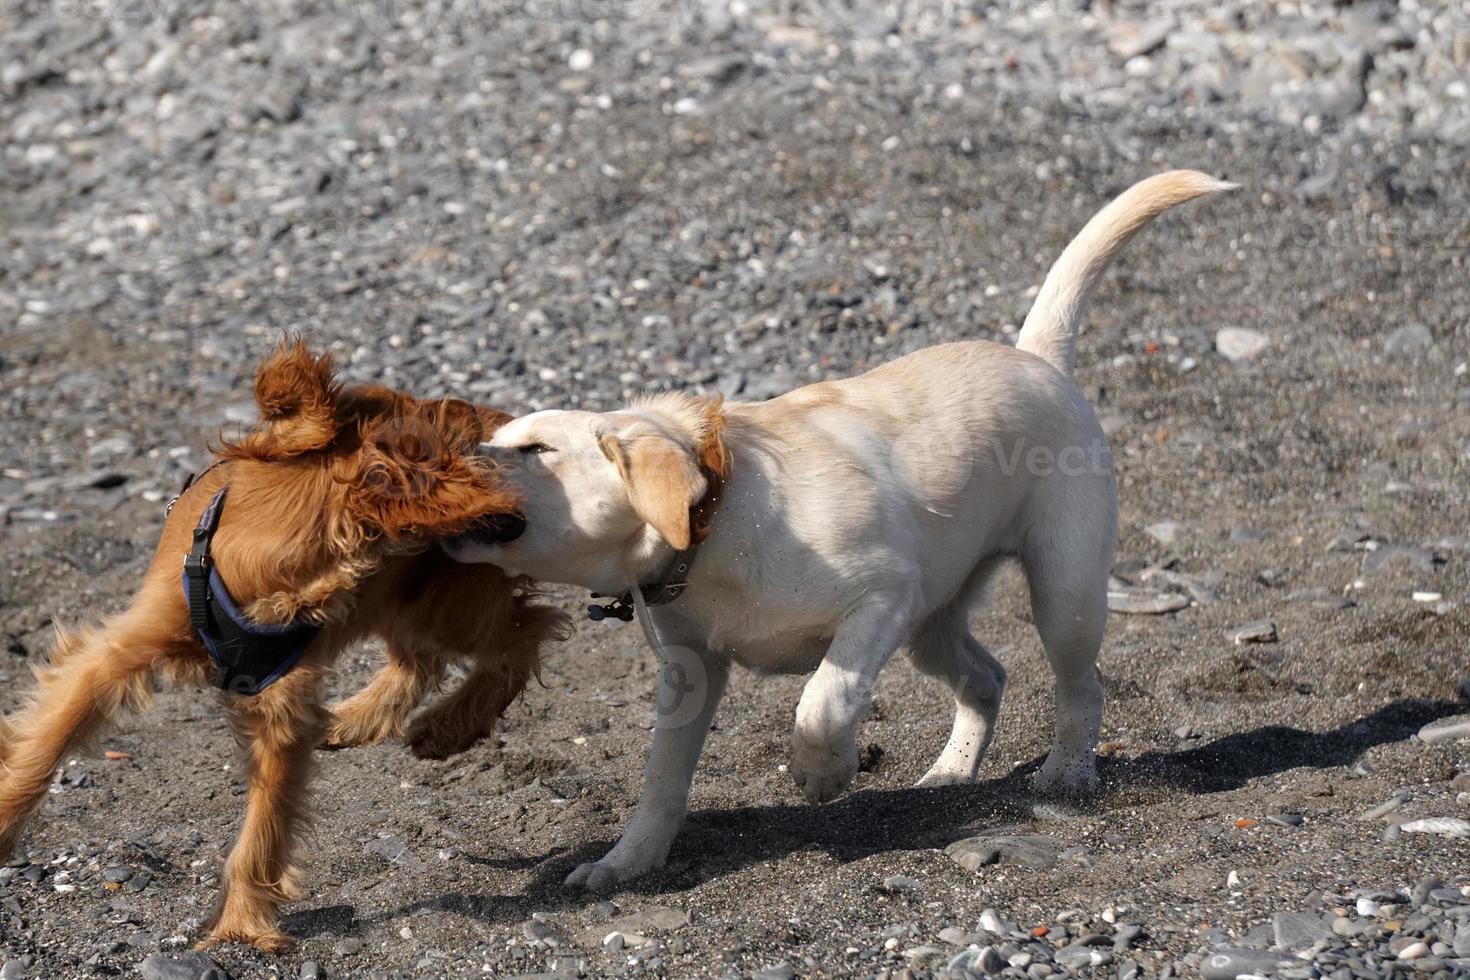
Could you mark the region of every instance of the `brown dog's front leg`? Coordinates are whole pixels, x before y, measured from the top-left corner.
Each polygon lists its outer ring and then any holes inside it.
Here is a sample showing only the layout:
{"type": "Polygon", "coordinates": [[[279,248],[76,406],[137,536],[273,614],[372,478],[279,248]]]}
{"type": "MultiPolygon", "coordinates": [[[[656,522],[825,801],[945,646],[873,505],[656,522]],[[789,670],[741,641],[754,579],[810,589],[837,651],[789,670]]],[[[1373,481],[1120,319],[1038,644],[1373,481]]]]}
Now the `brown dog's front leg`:
{"type": "Polygon", "coordinates": [[[331,717],[319,698],[320,668],[302,665],[255,697],[234,698],[230,704],[232,723],[248,762],[248,802],[241,833],[226,862],[224,888],[218,909],[200,949],[224,942],[245,942],[272,953],[286,950],[293,941],[278,929],[277,906],[304,897],[295,863],[297,841],[309,818],[307,795],[314,751],[331,717]]]}
{"type": "Polygon", "coordinates": [[[442,655],[430,651],[415,656],[390,643],[387,654],[388,659],[364,689],[334,707],[332,722],[321,747],[332,750],[372,745],[401,735],[412,712],[428,689],[437,685],[443,675],[444,663],[442,655]]]}
{"type": "Polygon", "coordinates": [[[151,697],[150,670],[170,647],[170,637],[146,625],[139,626],[124,616],[103,627],[75,633],[60,631],[50,664],[36,670],[39,684],[31,706],[7,720],[3,753],[4,775],[0,783],[0,858],[10,857],[27,820],[40,805],[63,757],[94,739],[121,709],[139,710],[146,707],[151,697]]]}

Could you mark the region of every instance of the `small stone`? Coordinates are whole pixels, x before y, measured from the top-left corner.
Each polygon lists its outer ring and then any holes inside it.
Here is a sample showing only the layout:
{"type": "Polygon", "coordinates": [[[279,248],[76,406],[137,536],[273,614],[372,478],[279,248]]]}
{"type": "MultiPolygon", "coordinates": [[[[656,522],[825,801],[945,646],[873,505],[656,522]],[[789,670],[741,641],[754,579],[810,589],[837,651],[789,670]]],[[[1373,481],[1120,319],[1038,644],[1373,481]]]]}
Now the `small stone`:
{"type": "Polygon", "coordinates": [[[1172,18],[1148,21],[1124,21],[1116,25],[1108,42],[1108,49],[1122,61],[1126,63],[1150,54],[1164,46],[1176,25],[1172,18]]]}
{"type": "Polygon", "coordinates": [[[641,945],[648,940],[644,934],[653,931],[676,931],[690,924],[689,912],[680,909],[655,907],[640,912],[629,914],[583,930],[572,939],[578,946],[593,947],[601,944],[611,933],[621,933],[628,946],[641,945]]]}
{"type": "Polygon", "coordinates": [[[1284,827],[1297,827],[1302,826],[1305,820],[1304,816],[1300,814],[1272,814],[1265,817],[1266,822],[1284,827]]]}
{"type": "Polygon", "coordinates": [[[1054,958],[1056,965],[1075,970],[1107,965],[1112,963],[1114,959],[1113,953],[1109,949],[1076,945],[1072,945],[1056,951],[1054,958]]]}
{"type": "Polygon", "coordinates": [[[1237,645],[1241,645],[1249,643],[1274,643],[1278,641],[1278,634],[1276,624],[1270,620],[1261,620],[1237,627],[1227,632],[1227,636],[1237,645]]]}
{"type": "Polygon", "coordinates": [[[1359,819],[1365,821],[1375,820],[1389,815],[1402,807],[1404,800],[1396,796],[1387,800],[1362,814],[1359,819]]]}
{"type": "Polygon", "coordinates": [[[593,66],[595,59],[593,53],[589,50],[580,48],[573,51],[568,58],[567,64],[571,70],[579,72],[587,71],[593,66]]]}
{"type": "Polygon", "coordinates": [[[995,936],[1004,936],[1016,930],[1014,924],[1001,920],[995,910],[990,907],[982,911],[979,921],[980,928],[995,936]]]}
{"type": "Polygon", "coordinates": [[[1274,974],[1283,966],[1290,962],[1278,954],[1267,951],[1238,948],[1220,948],[1206,955],[1200,967],[1202,980],[1236,980],[1240,976],[1274,974]]]}
{"type": "Polygon", "coordinates": [[[1233,527],[1229,533],[1229,540],[1234,543],[1258,543],[1265,540],[1266,536],[1265,532],[1257,529],[1245,527],[1233,527]]]}
{"type": "Polygon", "coordinates": [[[307,960],[302,963],[299,972],[299,980],[321,980],[322,976],[319,964],[313,960],[307,960]]]}
{"type": "Polygon", "coordinates": [[[1440,879],[1432,877],[1427,877],[1417,881],[1410,893],[1410,903],[1417,907],[1427,903],[1432,892],[1443,886],[1444,882],[1440,879]]]}
{"type": "Polygon", "coordinates": [[[1254,359],[1264,351],[1268,342],[1266,335],[1255,329],[1239,327],[1226,327],[1217,331],[1215,339],[1216,351],[1233,363],[1243,363],[1254,359]]]}
{"type": "Polygon", "coordinates": [[[175,957],[153,954],[146,957],[139,965],[139,975],[145,980],[227,980],[228,975],[213,959],[199,952],[192,952],[175,957]]]}
{"type": "Polygon", "coordinates": [[[902,875],[891,875],[884,879],[880,889],[890,894],[909,893],[918,891],[922,885],[917,879],[902,875]]]}
{"type": "Polygon", "coordinates": [[[1456,818],[1448,818],[1436,817],[1410,821],[1400,825],[1402,830],[1409,833],[1427,833],[1445,836],[1470,838],[1470,821],[1456,818]]]}
{"type": "Polygon", "coordinates": [[[975,966],[983,973],[988,975],[999,973],[1008,965],[1005,959],[997,948],[993,946],[986,946],[975,961],[975,966]]]}
{"type": "Polygon", "coordinates": [[[1413,960],[1420,959],[1429,955],[1429,948],[1426,943],[1419,941],[1411,944],[1399,951],[1398,956],[1399,960],[1413,960]]]}
{"type": "Polygon", "coordinates": [[[1108,607],[1111,612],[1128,615],[1161,615],[1181,610],[1189,607],[1190,601],[1186,596],[1176,593],[1151,593],[1139,591],[1120,592],[1110,590],[1107,595],[1108,607]]]}
{"type": "Polygon", "coordinates": [[[1300,953],[1312,947],[1316,942],[1329,938],[1333,935],[1331,928],[1321,916],[1312,913],[1298,912],[1282,912],[1275,915],[1272,921],[1275,943],[1278,948],[1289,952],[1300,953]]]}
{"type": "Polygon", "coordinates": [[[0,980],[23,980],[27,974],[27,968],[25,963],[18,959],[5,961],[0,968],[0,980]]]}
{"type": "Polygon", "coordinates": [[[1174,521],[1164,521],[1144,527],[1145,532],[1160,544],[1166,547],[1171,546],[1177,542],[1184,528],[1180,522],[1174,521]]]}
{"type": "Polygon", "coordinates": [[[1057,863],[1061,845],[1051,838],[1038,835],[982,835],[957,841],[945,848],[945,853],[966,870],[974,871],[981,867],[997,864],[1018,865],[1037,868],[1053,868],[1057,863]]]}
{"type": "Polygon", "coordinates": [[[1436,744],[1442,742],[1470,738],[1470,714],[1466,714],[1438,720],[1425,725],[1418,732],[1419,739],[1426,744],[1436,744]]]}
{"type": "Polygon", "coordinates": [[[1404,356],[1423,352],[1434,345],[1434,337],[1428,327],[1422,324],[1409,324],[1394,330],[1384,342],[1384,353],[1390,356],[1404,356]]]}
{"type": "Polygon", "coordinates": [[[753,976],[754,980],[794,980],[796,973],[795,969],[788,963],[780,963],[767,966],[755,972],[753,976]]]}
{"type": "Polygon", "coordinates": [[[361,951],[364,945],[361,939],[354,937],[348,937],[337,944],[336,949],[337,954],[344,957],[349,957],[354,955],[361,951]]]}
{"type": "Polygon", "coordinates": [[[568,942],[567,934],[554,922],[539,920],[534,918],[524,923],[522,931],[526,939],[533,944],[539,943],[554,948],[564,945],[568,942]]]}
{"type": "Polygon", "coordinates": [[[410,866],[421,864],[419,860],[401,839],[393,835],[386,835],[369,842],[365,847],[367,853],[374,854],[383,858],[393,865],[410,866]]]}
{"type": "Polygon", "coordinates": [[[1356,911],[1360,916],[1371,917],[1377,916],[1381,910],[1379,903],[1367,897],[1359,897],[1356,902],[1356,911]]]}

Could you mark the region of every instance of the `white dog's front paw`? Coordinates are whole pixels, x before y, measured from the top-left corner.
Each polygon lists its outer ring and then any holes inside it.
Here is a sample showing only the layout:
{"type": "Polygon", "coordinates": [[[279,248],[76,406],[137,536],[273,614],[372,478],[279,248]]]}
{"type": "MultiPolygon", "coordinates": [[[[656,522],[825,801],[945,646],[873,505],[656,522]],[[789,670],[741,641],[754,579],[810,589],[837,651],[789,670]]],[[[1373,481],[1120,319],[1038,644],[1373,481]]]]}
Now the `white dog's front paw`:
{"type": "Polygon", "coordinates": [[[916,788],[929,788],[969,784],[976,781],[976,777],[968,768],[962,769],[941,763],[936,763],[926,774],[917,781],[916,788]]]}
{"type": "Polygon", "coordinates": [[[599,860],[581,864],[565,880],[565,886],[596,892],[605,892],[634,879],[649,871],[661,866],[664,862],[668,848],[652,846],[628,846],[621,842],[599,860]]]}
{"type": "Polygon", "coordinates": [[[1085,796],[1093,794],[1097,790],[1098,782],[1094,759],[1090,756],[1067,755],[1054,750],[1049,755],[1042,767],[1033,778],[1032,787],[1039,793],[1050,795],[1085,796]]]}
{"type": "Polygon", "coordinates": [[[592,892],[606,892],[612,890],[622,883],[636,877],[639,871],[623,868],[604,860],[584,863],[578,866],[565,880],[566,887],[583,889],[592,892]]]}
{"type": "Polygon", "coordinates": [[[851,737],[835,741],[821,739],[807,739],[798,735],[794,738],[790,773],[809,803],[825,803],[837,798],[850,786],[858,770],[859,761],[856,746],[851,737]]]}

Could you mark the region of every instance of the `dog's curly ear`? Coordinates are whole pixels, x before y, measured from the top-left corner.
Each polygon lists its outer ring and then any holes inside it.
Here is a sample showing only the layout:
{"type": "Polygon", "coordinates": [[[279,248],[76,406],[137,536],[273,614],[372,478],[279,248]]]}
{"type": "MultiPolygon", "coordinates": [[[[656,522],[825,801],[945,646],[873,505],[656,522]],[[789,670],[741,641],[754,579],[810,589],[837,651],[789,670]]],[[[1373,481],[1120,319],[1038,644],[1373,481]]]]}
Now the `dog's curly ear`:
{"type": "Polygon", "coordinates": [[[255,381],[255,397],[260,414],[258,424],[238,442],[225,444],[220,450],[221,455],[231,458],[250,458],[267,461],[283,459],[326,448],[336,437],[338,430],[336,410],[341,387],[335,380],[331,353],[313,353],[300,337],[286,337],[259,369],[255,381]]]}
{"type": "Polygon", "coordinates": [[[707,482],[691,450],[659,431],[635,431],[622,434],[606,433],[598,440],[602,454],[617,466],[634,511],[675,549],[684,550],[692,543],[691,510],[706,492],[707,482]]]}
{"type": "Polygon", "coordinates": [[[514,494],[500,486],[488,462],[472,455],[482,433],[478,413],[470,404],[451,399],[419,405],[413,413],[376,420],[364,428],[361,446],[347,475],[349,512],[370,531],[394,540],[415,537],[438,537],[462,532],[483,516],[513,512],[518,502],[514,494]]]}

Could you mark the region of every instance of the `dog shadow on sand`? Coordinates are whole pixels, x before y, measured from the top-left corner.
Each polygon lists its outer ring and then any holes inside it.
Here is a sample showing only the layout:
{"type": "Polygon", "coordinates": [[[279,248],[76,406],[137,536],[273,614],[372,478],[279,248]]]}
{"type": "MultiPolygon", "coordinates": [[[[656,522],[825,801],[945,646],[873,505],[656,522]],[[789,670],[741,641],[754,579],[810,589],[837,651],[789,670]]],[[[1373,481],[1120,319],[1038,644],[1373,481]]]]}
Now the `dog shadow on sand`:
{"type": "MultiPolygon", "coordinates": [[[[988,831],[1006,830],[1036,820],[1035,806],[1050,802],[1036,797],[1026,780],[1042,761],[1040,757],[1000,779],[944,788],[865,789],[825,806],[781,804],[692,810],[666,866],[626,886],[626,891],[643,897],[679,892],[739,870],[806,850],[822,852],[844,864],[884,852],[940,848],[960,838],[988,831]]],[[[1406,740],[1427,722],[1467,710],[1464,702],[1405,698],[1327,732],[1311,732],[1281,724],[1223,736],[1195,747],[1146,752],[1131,758],[1100,759],[1101,790],[1084,804],[1060,800],[1062,807],[1079,813],[1098,812],[1157,799],[1161,793],[1203,795],[1240,789],[1251,780],[1299,768],[1322,770],[1352,766],[1372,747],[1406,740]]],[[[350,906],[338,905],[300,911],[285,922],[296,935],[354,934],[365,924],[398,920],[426,910],[462,914],[490,924],[507,925],[525,920],[532,911],[574,911],[606,897],[566,889],[561,882],[579,863],[599,859],[615,842],[597,840],[535,856],[468,860],[509,869],[537,868],[531,884],[516,894],[441,894],[359,919],[350,906]]]]}

